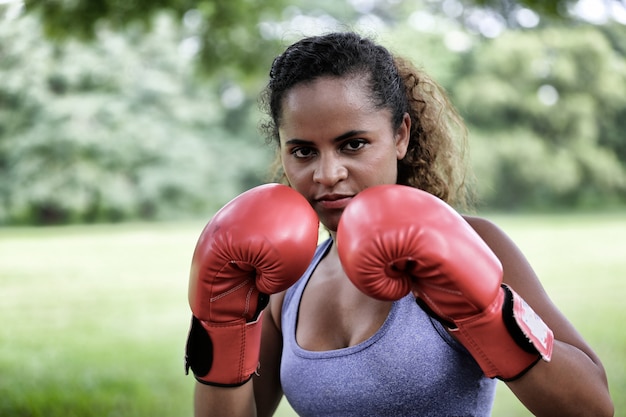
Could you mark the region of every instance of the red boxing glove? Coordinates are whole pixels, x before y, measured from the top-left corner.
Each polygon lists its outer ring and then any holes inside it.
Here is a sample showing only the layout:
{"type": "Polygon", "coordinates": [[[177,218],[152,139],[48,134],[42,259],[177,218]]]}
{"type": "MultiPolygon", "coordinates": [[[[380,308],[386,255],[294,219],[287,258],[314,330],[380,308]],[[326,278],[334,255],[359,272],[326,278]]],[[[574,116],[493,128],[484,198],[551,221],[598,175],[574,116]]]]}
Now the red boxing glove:
{"type": "Polygon", "coordinates": [[[502,284],[502,267],[498,259],[475,231],[456,211],[439,199],[421,190],[401,185],[382,185],[367,189],[358,194],[342,213],[337,232],[337,249],[345,272],[358,289],[373,297],[384,300],[396,300],[411,292],[427,312],[442,322],[473,356],[486,376],[509,380],[519,377],[540,359],[550,360],[553,342],[553,332],[512,289],[502,284]]]}
{"type": "Polygon", "coordinates": [[[232,200],[217,212],[202,232],[193,255],[189,286],[189,301],[193,315],[186,351],[186,371],[191,368],[197,380],[205,384],[223,386],[237,386],[246,382],[257,369],[260,349],[262,311],[268,303],[270,295],[287,289],[304,273],[313,257],[318,237],[318,217],[306,199],[293,189],[279,184],[266,184],[247,191],[232,200]]]}

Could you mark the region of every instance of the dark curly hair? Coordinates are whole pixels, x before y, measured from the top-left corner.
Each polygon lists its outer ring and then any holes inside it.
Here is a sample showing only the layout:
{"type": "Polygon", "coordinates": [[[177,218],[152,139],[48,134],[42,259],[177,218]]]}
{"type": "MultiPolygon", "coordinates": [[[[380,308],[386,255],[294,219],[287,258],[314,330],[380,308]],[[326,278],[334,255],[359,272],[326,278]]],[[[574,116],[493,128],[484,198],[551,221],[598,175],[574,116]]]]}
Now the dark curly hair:
{"type": "MultiPolygon", "coordinates": [[[[278,128],[281,122],[282,102],[286,93],[297,84],[309,82],[324,76],[339,77],[361,76],[367,81],[372,101],[377,108],[391,111],[394,130],[400,127],[405,113],[411,117],[411,130],[407,154],[398,164],[398,184],[409,185],[426,191],[453,205],[468,207],[469,191],[466,179],[469,173],[466,157],[467,132],[464,123],[442,88],[424,72],[416,68],[408,61],[393,55],[387,49],[371,40],[352,32],[341,32],[305,38],[293,44],[274,60],[269,76],[269,82],[261,97],[261,108],[269,117],[259,126],[269,142],[280,146],[278,128]]],[[[281,167],[279,154],[274,164],[272,181],[287,182],[281,167]]]]}

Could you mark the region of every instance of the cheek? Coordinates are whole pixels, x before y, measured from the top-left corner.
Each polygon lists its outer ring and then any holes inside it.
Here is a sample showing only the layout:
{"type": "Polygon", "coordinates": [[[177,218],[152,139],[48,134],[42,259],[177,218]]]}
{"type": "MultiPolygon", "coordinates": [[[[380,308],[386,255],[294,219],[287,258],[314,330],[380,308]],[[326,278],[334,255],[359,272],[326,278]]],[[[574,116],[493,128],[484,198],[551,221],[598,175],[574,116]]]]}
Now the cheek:
{"type": "Polygon", "coordinates": [[[289,178],[291,172],[291,168],[287,162],[286,155],[283,153],[281,153],[280,156],[280,161],[282,169],[286,177],[287,176],[289,178]]]}
{"type": "Polygon", "coordinates": [[[395,150],[390,148],[376,160],[369,169],[372,175],[376,175],[378,178],[378,182],[385,184],[394,184],[397,182],[398,168],[398,161],[395,150]]]}
{"type": "Polygon", "coordinates": [[[286,178],[288,181],[291,187],[299,191],[302,185],[304,175],[305,175],[303,168],[298,166],[294,161],[290,161],[289,158],[282,156],[281,159],[282,168],[286,178]]]}
{"type": "Polygon", "coordinates": [[[397,183],[398,172],[397,163],[397,159],[395,159],[390,161],[389,160],[388,165],[386,171],[386,177],[384,180],[384,182],[389,184],[393,184],[397,183]]]}

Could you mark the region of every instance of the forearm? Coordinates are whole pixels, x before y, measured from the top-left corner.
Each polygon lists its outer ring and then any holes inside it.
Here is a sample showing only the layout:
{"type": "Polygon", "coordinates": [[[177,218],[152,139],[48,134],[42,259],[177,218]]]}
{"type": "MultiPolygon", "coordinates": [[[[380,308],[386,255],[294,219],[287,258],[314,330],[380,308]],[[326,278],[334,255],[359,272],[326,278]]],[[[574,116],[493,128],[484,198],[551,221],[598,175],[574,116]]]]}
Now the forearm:
{"type": "Polygon", "coordinates": [[[540,361],[536,365],[520,378],[507,384],[510,389],[535,416],[613,416],[614,411],[612,402],[609,395],[606,378],[603,368],[594,362],[583,352],[574,346],[555,340],[551,362],[540,361]]]}
{"type": "Polygon", "coordinates": [[[196,383],[194,398],[194,417],[256,417],[256,411],[253,390],[253,381],[249,381],[240,387],[229,388],[225,388],[196,383]]]}

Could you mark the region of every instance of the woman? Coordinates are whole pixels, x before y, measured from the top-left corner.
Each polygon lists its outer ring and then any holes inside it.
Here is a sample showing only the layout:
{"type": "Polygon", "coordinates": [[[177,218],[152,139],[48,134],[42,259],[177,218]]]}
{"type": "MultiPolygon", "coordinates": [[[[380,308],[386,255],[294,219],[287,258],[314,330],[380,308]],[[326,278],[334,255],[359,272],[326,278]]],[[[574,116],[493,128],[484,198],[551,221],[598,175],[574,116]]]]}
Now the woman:
{"type": "MultiPolygon", "coordinates": [[[[471,346],[432,309],[433,303],[415,303],[415,291],[395,301],[370,297],[360,290],[346,275],[347,266],[337,250],[337,234],[342,214],[363,190],[395,183],[420,189],[448,203],[461,206],[466,202],[465,171],[462,155],[465,132],[461,120],[436,83],[408,63],[392,56],[386,49],[353,33],[335,33],[297,41],[274,61],[264,99],[270,118],[264,129],[277,144],[280,174],[289,186],[307,199],[331,237],[319,247],[312,263],[300,280],[286,291],[272,295],[263,317],[259,367],[254,378],[227,387],[200,379],[195,394],[196,415],[271,416],[284,393],[295,410],[302,415],[338,416],[391,415],[395,416],[490,415],[496,385],[471,346]]],[[[476,217],[464,216],[465,220],[496,256],[503,269],[502,281],[528,303],[554,337],[547,360],[531,360],[511,374],[493,373],[504,381],[525,406],[536,415],[609,416],[614,414],[605,373],[599,358],[549,299],[532,269],[513,242],[492,223],[476,217]]]]}

